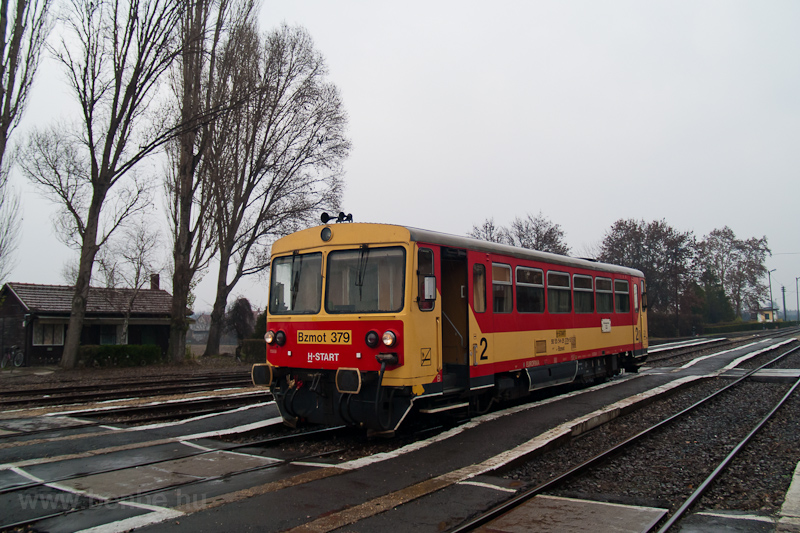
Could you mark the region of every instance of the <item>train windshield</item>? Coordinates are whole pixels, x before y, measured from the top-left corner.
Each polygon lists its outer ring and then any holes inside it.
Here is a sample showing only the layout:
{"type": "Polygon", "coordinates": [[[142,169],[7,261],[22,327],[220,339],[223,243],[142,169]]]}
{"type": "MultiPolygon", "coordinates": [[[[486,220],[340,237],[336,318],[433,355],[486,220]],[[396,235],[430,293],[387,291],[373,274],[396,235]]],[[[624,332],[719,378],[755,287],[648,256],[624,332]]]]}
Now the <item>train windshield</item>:
{"type": "Polygon", "coordinates": [[[325,308],[328,313],[364,313],[397,312],[403,309],[405,269],[405,250],[400,247],[372,248],[363,247],[356,250],[333,251],[328,255],[327,266],[325,308]]]}
{"type": "Polygon", "coordinates": [[[322,253],[309,253],[276,258],[272,261],[269,310],[272,315],[291,314],[315,314],[320,311],[322,280],[322,253]]]}

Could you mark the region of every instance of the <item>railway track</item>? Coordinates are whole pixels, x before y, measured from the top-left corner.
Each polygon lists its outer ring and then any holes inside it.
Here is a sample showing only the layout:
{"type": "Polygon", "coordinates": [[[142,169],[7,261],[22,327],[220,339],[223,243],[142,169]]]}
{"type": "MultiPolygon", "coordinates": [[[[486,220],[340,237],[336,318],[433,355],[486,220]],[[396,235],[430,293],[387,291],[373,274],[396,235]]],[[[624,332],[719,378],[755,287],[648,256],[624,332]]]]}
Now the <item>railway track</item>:
{"type": "MultiPolygon", "coordinates": [[[[17,430],[6,428],[6,433],[0,435],[0,443],[50,433],[62,434],[107,425],[112,423],[125,426],[148,424],[157,422],[181,420],[223,413],[229,410],[262,403],[271,400],[271,396],[261,391],[218,396],[175,400],[144,405],[107,407],[70,412],[70,418],[81,422],[62,427],[49,427],[30,430],[17,430]]],[[[4,428],[3,420],[0,420],[0,429],[4,428]]]]}
{"type": "MultiPolygon", "coordinates": [[[[102,498],[85,495],[67,508],[26,520],[8,521],[0,520],[0,530],[4,531],[30,527],[38,522],[63,517],[95,507],[124,503],[197,484],[221,480],[232,475],[246,474],[275,468],[296,461],[305,461],[334,453],[335,450],[321,453],[303,454],[280,460],[275,460],[238,471],[233,474],[229,473],[199,477],[195,476],[191,479],[148,491],[140,491],[133,495],[114,498],[102,498]]],[[[187,452],[178,458],[187,459],[234,451],[244,448],[255,448],[261,446],[275,446],[299,439],[307,439],[343,431],[344,427],[340,426],[308,431],[244,443],[232,444],[212,449],[187,448],[187,452]]],[[[0,497],[12,494],[20,494],[20,500],[24,499],[23,493],[47,487],[55,484],[67,482],[85,477],[87,473],[81,472],[46,480],[32,481],[27,483],[8,486],[0,489],[0,497]]],[[[133,468],[153,466],[177,460],[173,455],[168,458],[145,460],[125,464],[124,466],[101,469],[91,472],[92,476],[104,474],[122,473],[133,468]]]]}
{"type": "Polygon", "coordinates": [[[191,377],[178,380],[155,382],[153,380],[83,386],[78,386],[51,388],[36,388],[4,391],[0,392],[0,409],[62,405],[70,405],[93,402],[125,399],[134,397],[181,394],[195,392],[247,387],[252,385],[249,375],[240,375],[191,377]]]}
{"type": "Polygon", "coordinates": [[[779,338],[786,338],[798,334],[800,328],[788,328],[777,333],[773,331],[761,332],[742,338],[727,339],[729,338],[705,339],[687,343],[679,343],[675,345],[652,346],[649,352],[645,367],[653,367],[657,363],[662,366],[678,365],[704,354],[726,348],[737,347],[764,337],[779,338]]]}
{"type": "MultiPolygon", "coordinates": [[[[498,520],[527,504],[537,496],[546,494],[571,496],[590,495],[592,481],[603,478],[612,479],[618,493],[624,493],[626,484],[647,477],[658,479],[662,475],[657,472],[685,468],[681,463],[656,464],[655,458],[648,466],[649,472],[635,474],[630,471],[620,467],[629,455],[639,453],[651,457],[658,457],[656,440],[669,441],[668,432],[691,417],[702,417],[701,411],[705,410],[713,416],[714,402],[735,401],[741,404],[740,409],[745,410],[757,409],[751,392],[742,394],[742,389],[755,372],[773,365],[797,353],[800,347],[794,347],[756,368],[677,413],[650,426],[541,483],[451,530],[451,533],[470,531],[504,531],[498,520]]],[[[702,433],[704,424],[698,424],[696,439],[702,440],[715,439],[724,440],[730,452],[715,459],[716,463],[708,475],[696,475],[688,485],[697,488],[681,501],[671,501],[666,518],[653,524],[647,531],[665,532],[675,525],[698,501],[747,443],[764,428],[767,422],[798,390],[800,382],[800,378],[791,385],[786,385],[775,403],[763,409],[765,413],[742,438],[719,434],[709,435],[702,433]]],[[[730,430],[738,429],[731,424],[730,430]]]]}

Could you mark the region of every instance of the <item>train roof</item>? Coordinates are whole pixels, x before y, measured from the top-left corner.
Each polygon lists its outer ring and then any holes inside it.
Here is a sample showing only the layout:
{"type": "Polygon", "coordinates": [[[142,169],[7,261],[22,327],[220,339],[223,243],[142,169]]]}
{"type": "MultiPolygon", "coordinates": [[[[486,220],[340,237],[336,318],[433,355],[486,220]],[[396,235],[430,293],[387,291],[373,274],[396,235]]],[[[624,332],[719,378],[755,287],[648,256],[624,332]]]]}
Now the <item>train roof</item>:
{"type": "MultiPolygon", "coordinates": [[[[387,234],[386,242],[420,242],[501,255],[522,259],[600,271],[640,277],[644,277],[641,270],[594,261],[485,241],[469,237],[459,236],[418,228],[388,224],[366,223],[346,223],[342,224],[328,224],[303,230],[277,240],[273,246],[273,253],[285,253],[297,248],[297,240],[305,240],[319,235],[322,228],[329,227],[338,235],[342,235],[347,243],[356,244],[363,242],[375,242],[375,235],[387,234]],[[364,229],[371,238],[359,240],[353,237],[363,233],[364,229]]],[[[332,244],[345,244],[337,238],[332,244]]],[[[320,239],[315,246],[322,244],[320,239]]]]}

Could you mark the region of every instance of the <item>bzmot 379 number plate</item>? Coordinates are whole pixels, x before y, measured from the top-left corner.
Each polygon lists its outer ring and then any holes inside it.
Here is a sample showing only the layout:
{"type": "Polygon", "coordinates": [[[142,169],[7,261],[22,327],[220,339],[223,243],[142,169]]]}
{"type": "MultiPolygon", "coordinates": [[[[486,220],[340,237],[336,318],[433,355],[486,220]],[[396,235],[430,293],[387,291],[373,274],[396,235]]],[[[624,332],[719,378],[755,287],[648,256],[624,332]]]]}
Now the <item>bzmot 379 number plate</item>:
{"type": "Polygon", "coordinates": [[[297,331],[297,344],[322,344],[345,345],[351,344],[351,330],[317,330],[313,331],[297,331]]]}

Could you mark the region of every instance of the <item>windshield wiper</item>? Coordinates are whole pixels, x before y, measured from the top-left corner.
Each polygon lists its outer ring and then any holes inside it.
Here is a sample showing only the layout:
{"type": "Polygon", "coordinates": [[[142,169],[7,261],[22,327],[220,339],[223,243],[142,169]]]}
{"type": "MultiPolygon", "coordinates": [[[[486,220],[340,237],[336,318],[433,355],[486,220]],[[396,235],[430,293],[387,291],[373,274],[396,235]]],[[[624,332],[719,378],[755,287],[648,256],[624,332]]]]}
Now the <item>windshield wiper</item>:
{"type": "Polygon", "coordinates": [[[362,300],[362,290],[366,274],[366,270],[369,254],[368,246],[365,244],[360,247],[357,268],[357,274],[355,284],[359,289],[359,300],[362,300]]]}

